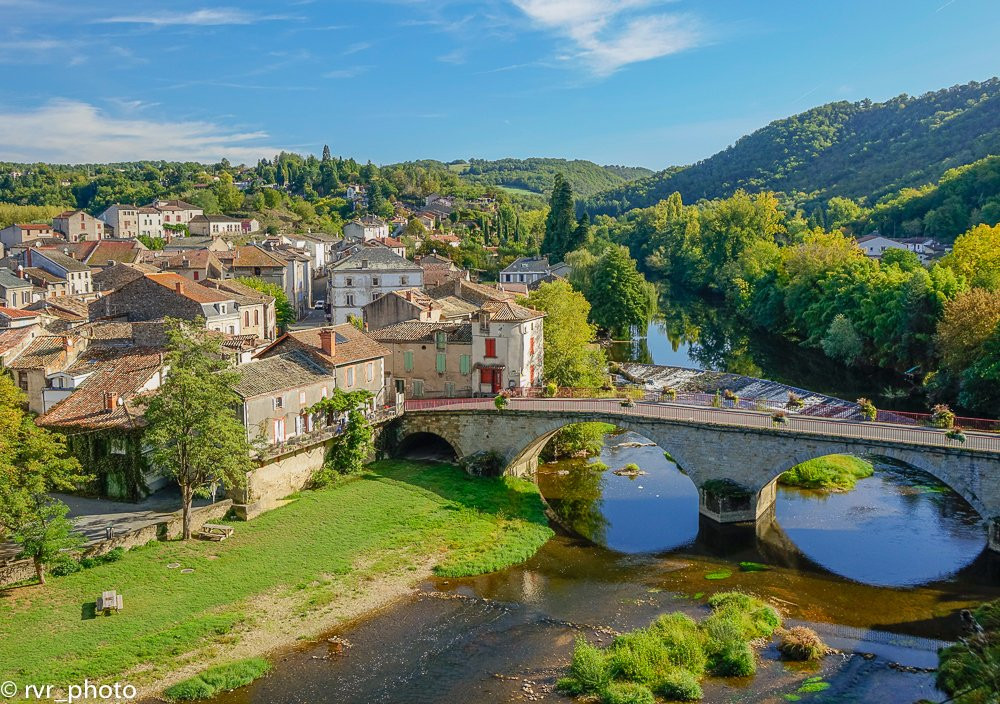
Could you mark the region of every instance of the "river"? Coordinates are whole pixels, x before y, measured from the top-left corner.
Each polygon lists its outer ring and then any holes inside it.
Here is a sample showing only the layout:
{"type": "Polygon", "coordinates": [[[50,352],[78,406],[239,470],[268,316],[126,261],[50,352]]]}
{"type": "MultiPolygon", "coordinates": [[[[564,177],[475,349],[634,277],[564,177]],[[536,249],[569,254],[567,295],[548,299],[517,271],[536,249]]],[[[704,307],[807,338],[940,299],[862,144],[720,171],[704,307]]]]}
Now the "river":
{"type": "MultiPolygon", "coordinates": [[[[571,701],[553,690],[579,636],[605,645],[616,631],[643,626],[660,612],[682,610],[696,617],[706,615],[705,598],[717,591],[744,588],[781,607],[788,622],[809,624],[842,653],[809,667],[781,662],[773,645],[761,651],[757,676],[743,679],[708,679],[704,684],[706,702],[842,701],[883,703],[945,698],[933,685],[936,648],[962,634],[957,611],[1000,596],[1000,564],[986,549],[983,520],[962,499],[924,473],[876,460],[876,475],[860,481],[852,492],[828,495],[780,487],[773,522],[761,528],[721,529],[699,518],[696,487],[659,447],[630,432],[608,434],[599,458],[564,460],[539,467],[539,489],[559,518],[556,535],[527,563],[476,579],[429,580],[415,596],[330,634],[350,642],[342,651],[324,638],[282,654],[273,674],[251,686],[215,699],[216,704],[502,703],[528,701],[571,701]],[[821,677],[830,687],[817,695],[798,691],[808,677],[821,677]],[[630,462],[646,473],[632,479],[612,472],[630,462]],[[763,563],[765,571],[741,571],[740,562],[763,563]],[[594,469],[596,459],[608,468],[594,469]]],[[[705,309],[677,313],[654,322],[645,341],[617,346],[615,356],[649,362],[711,368],[764,377],[842,397],[876,396],[883,407],[912,408],[919,399],[901,378],[862,376],[785,342],[752,336],[705,309]]]]}
{"type": "Polygon", "coordinates": [[[879,408],[904,411],[927,412],[927,403],[919,387],[903,376],[884,370],[847,367],[825,356],[820,350],[796,345],[781,337],[753,329],[734,315],[700,300],[678,303],[664,299],[658,312],[647,328],[646,335],[629,342],[615,342],[608,347],[612,360],[723,371],[766,379],[851,401],[863,396],[873,400],[879,408]]]}

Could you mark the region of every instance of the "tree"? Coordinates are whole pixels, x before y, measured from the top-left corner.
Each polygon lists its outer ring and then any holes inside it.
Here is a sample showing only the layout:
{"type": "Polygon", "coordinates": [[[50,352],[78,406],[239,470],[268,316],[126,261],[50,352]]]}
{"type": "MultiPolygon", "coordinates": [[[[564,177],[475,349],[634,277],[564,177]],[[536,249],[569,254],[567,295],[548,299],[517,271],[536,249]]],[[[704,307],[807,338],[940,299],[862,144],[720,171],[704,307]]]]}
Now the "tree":
{"type": "Polygon", "coordinates": [[[573,244],[573,236],[576,228],[574,199],[572,189],[561,173],[556,173],[550,201],[550,209],[545,222],[545,232],[541,248],[542,254],[549,256],[550,260],[554,262],[562,261],[567,253],[575,248],[573,244]]]}
{"type": "Polygon", "coordinates": [[[630,334],[634,330],[643,330],[651,319],[656,307],[656,291],[637,269],[636,263],[624,246],[616,245],[609,248],[598,261],[594,272],[591,289],[585,293],[592,306],[591,317],[597,326],[614,334],[630,334]]]}
{"type": "Polygon", "coordinates": [[[64,437],[35,426],[32,417],[23,409],[27,399],[8,374],[0,373],[0,539],[15,534],[26,526],[42,519],[41,511],[49,502],[47,493],[54,490],[72,490],[92,478],[84,473],[76,459],[67,455],[64,437]]]}
{"type": "Polygon", "coordinates": [[[828,357],[850,364],[854,362],[861,356],[863,349],[863,341],[856,331],[850,319],[842,314],[838,314],[831,323],[828,332],[821,342],[822,349],[828,357]]]}
{"type": "Polygon", "coordinates": [[[45,585],[45,567],[59,557],[62,551],[81,547],[85,542],[84,537],[76,531],[73,525],[66,517],[69,508],[61,502],[54,500],[44,500],[38,507],[31,520],[18,528],[13,535],[14,541],[21,546],[21,554],[33,561],[39,583],[45,585]]]}
{"type": "Polygon", "coordinates": [[[1000,226],[978,225],[956,239],[953,250],[942,260],[943,264],[951,267],[971,285],[1000,291],[1000,226]]]}
{"type": "Polygon", "coordinates": [[[309,413],[326,415],[331,422],[336,416],[346,414],[347,416],[343,431],[334,441],[329,450],[323,466],[313,479],[314,483],[319,486],[330,484],[336,475],[356,474],[360,472],[374,451],[373,430],[364,410],[372,398],[372,394],[365,390],[347,392],[335,387],[332,394],[309,409],[309,413]]]}
{"type": "Polygon", "coordinates": [[[322,151],[322,162],[329,162],[331,159],[331,151],[328,145],[324,144],[322,151]]]}
{"type": "Polygon", "coordinates": [[[603,350],[593,344],[596,336],[596,328],[588,320],[591,308],[586,298],[564,281],[544,282],[526,298],[526,306],[545,312],[546,316],[543,320],[544,352],[543,364],[545,379],[562,387],[575,387],[596,388],[605,384],[607,364],[603,350]]]}
{"type": "Polygon", "coordinates": [[[982,413],[995,414],[1000,405],[1000,324],[980,347],[980,353],[976,361],[962,373],[959,401],[962,405],[982,413]]]}
{"type": "Polygon", "coordinates": [[[234,411],[241,402],[234,390],[240,375],[229,367],[221,351],[221,339],[217,334],[204,330],[202,319],[190,322],[167,319],[168,350],[166,359],[169,371],[157,393],[141,401],[146,405],[144,442],[151,448],[151,463],[169,473],[180,485],[183,508],[183,539],[191,538],[191,504],[195,494],[206,491],[216,484],[232,487],[242,486],[252,466],[247,432],[234,411]]]}
{"type": "Polygon", "coordinates": [[[984,344],[1000,323],[1000,291],[992,292],[981,289],[971,289],[959,295],[944,305],[944,313],[937,327],[936,341],[942,365],[945,369],[959,375],[979,359],[984,344]]]}
{"type": "Polygon", "coordinates": [[[285,330],[297,320],[296,311],[288,300],[285,290],[275,283],[265,281],[255,277],[239,277],[237,281],[265,295],[272,296],[275,300],[276,321],[279,328],[285,330]]]}

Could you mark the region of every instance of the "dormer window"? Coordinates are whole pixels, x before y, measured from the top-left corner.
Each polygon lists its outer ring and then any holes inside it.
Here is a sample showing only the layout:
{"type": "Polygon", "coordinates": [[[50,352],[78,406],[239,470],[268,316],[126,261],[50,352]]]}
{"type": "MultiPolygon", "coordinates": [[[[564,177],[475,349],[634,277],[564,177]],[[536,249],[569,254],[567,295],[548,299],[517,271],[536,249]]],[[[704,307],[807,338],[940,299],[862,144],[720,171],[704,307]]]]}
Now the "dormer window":
{"type": "Polygon", "coordinates": [[[220,303],[219,308],[221,314],[226,314],[227,312],[227,308],[226,304],[221,304],[220,303]]]}

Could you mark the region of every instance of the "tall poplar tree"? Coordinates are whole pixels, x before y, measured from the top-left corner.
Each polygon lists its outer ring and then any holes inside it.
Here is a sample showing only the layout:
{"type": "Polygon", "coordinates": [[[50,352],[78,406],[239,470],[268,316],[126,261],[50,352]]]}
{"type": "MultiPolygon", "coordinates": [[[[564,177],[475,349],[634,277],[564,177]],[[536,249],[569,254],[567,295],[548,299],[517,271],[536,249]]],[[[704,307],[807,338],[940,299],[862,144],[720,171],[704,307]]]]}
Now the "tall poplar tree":
{"type": "Polygon", "coordinates": [[[550,210],[545,223],[545,233],[541,248],[542,254],[547,255],[552,262],[558,262],[563,260],[566,254],[574,248],[574,235],[576,228],[573,193],[571,187],[561,173],[556,173],[550,202],[550,210]]]}

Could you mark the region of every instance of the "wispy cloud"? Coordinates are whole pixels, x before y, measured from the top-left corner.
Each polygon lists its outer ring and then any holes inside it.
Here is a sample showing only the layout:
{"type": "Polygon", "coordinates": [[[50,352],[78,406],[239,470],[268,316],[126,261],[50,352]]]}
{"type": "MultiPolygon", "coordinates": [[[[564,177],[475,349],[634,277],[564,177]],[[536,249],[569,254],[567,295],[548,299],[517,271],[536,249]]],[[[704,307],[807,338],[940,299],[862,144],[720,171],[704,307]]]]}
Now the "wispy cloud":
{"type": "Polygon", "coordinates": [[[275,153],[279,149],[266,145],[267,133],[260,131],[242,131],[207,121],[159,121],[111,116],[93,105],[73,100],[55,100],[38,108],[22,112],[0,112],[0,153],[15,161],[41,161],[65,163],[108,162],[141,159],[186,160],[213,162],[225,157],[232,161],[251,162],[262,156],[275,153]]]}
{"type": "Polygon", "coordinates": [[[119,15],[93,20],[94,23],[122,24],[144,24],[158,27],[171,26],[207,26],[230,25],[249,25],[259,22],[292,19],[283,15],[258,15],[236,8],[205,8],[187,12],[171,11],[143,14],[133,14],[119,15]]]}
{"type": "Polygon", "coordinates": [[[670,0],[511,0],[538,27],[559,33],[571,42],[572,48],[563,58],[581,61],[596,75],[608,75],[627,65],[676,53],[699,45],[704,39],[704,33],[698,21],[686,13],[675,12],[667,13],[658,8],[670,0]]]}
{"type": "Polygon", "coordinates": [[[437,57],[438,62],[448,63],[457,65],[464,64],[467,59],[467,55],[465,49],[457,49],[437,57]]]}
{"type": "Polygon", "coordinates": [[[361,65],[331,70],[324,73],[323,77],[331,79],[348,79],[357,77],[367,72],[372,67],[368,66],[359,66],[361,65]]]}
{"type": "Polygon", "coordinates": [[[358,42],[353,44],[352,44],[342,50],[341,54],[345,56],[355,54],[371,48],[372,44],[369,42],[358,42]]]}

